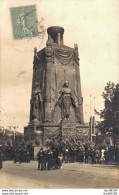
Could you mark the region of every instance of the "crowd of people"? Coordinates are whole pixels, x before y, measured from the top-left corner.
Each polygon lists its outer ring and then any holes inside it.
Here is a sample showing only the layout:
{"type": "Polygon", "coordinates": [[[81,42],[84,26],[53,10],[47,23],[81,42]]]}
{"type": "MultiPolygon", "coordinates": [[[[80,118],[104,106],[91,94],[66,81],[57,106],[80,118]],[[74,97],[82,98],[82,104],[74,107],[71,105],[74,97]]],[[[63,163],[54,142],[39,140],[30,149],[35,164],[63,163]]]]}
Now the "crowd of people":
{"type": "Polygon", "coordinates": [[[68,147],[63,150],[63,162],[67,163],[68,162],[76,162],[98,164],[104,163],[107,164],[112,164],[114,163],[119,165],[119,147],[114,148],[114,146],[106,147],[99,147],[97,146],[91,147],[84,145],[86,146],[74,148],[68,148],[68,147]]]}
{"type": "Polygon", "coordinates": [[[14,150],[14,163],[19,162],[21,163],[24,162],[30,163],[30,153],[28,149],[26,148],[18,148],[14,150]]]}
{"type": "MultiPolygon", "coordinates": [[[[92,146],[88,144],[80,145],[71,145],[73,144],[60,146],[54,144],[54,145],[41,148],[37,155],[38,165],[38,170],[50,170],[59,169],[62,167],[62,163],[72,163],[76,162],[83,163],[102,164],[103,163],[109,165],[115,164],[119,165],[119,146],[108,146],[110,147],[104,146],[98,146],[94,145],[92,148],[92,146]]],[[[2,167],[2,161],[11,160],[13,160],[14,163],[18,162],[20,163],[25,162],[30,163],[31,157],[31,151],[26,145],[22,144],[20,146],[8,147],[0,147],[0,170],[2,167]]]]}
{"type": "Polygon", "coordinates": [[[18,162],[20,163],[25,162],[29,163],[31,158],[30,157],[30,152],[29,148],[25,145],[21,144],[22,145],[8,146],[0,146],[0,164],[1,162],[0,166],[2,163],[2,161],[6,161],[13,160],[14,163],[18,162]]]}
{"type": "Polygon", "coordinates": [[[98,146],[90,147],[86,145],[78,147],[73,147],[55,148],[45,148],[44,150],[42,147],[38,153],[38,170],[47,170],[58,169],[62,167],[62,163],[71,163],[78,162],[83,163],[102,164],[107,164],[111,165],[114,164],[118,164],[119,166],[119,147],[114,148],[113,146],[107,147],[96,147],[98,146]]]}
{"type": "Polygon", "coordinates": [[[2,169],[2,153],[0,149],[0,169],[2,169]]]}

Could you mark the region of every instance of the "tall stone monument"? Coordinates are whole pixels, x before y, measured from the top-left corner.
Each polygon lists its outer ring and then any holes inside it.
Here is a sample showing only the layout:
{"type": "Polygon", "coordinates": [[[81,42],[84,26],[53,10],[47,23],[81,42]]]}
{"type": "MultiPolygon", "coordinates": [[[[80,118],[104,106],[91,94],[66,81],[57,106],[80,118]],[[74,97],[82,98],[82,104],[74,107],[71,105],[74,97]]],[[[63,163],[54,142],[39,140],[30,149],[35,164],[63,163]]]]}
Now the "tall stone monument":
{"type": "Polygon", "coordinates": [[[34,144],[44,145],[50,138],[66,140],[74,136],[80,135],[80,139],[82,139],[82,132],[86,131],[85,133],[87,134],[87,130],[83,119],[83,100],[81,90],[81,86],[80,71],[78,49],[78,45],[74,43],[74,49],[64,45],[63,40],[64,28],[57,26],[52,26],[47,29],[48,37],[46,47],[39,51],[35,47],[34,52],[33,71],[32,90],[30,104],[30,121],[28,126],[26,126],[24,132],[26,136],[31,136],[34,140],[34,144]]]}

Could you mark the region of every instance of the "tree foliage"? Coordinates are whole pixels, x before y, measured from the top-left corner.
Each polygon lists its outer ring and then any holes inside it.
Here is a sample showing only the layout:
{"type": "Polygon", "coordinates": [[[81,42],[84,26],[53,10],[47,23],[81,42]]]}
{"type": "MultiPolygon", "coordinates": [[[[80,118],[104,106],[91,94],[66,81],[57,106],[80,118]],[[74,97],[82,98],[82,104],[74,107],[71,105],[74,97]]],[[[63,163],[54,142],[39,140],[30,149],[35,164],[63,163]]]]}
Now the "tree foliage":
{"type": "Polygon", "coordinates": [[[98,127],[100,131],[104,134],[107,133],[107,134],[109,133],[113,135],[113,138],[115,138],[119,136],[119,84],[115,84],[111,82],[108,82],[103,93],[102,94],[104,101],[104,109],[99,112],[95,110],[96,114],[98,114],[102,120],[102,121],[98,123],[98,127]]]}

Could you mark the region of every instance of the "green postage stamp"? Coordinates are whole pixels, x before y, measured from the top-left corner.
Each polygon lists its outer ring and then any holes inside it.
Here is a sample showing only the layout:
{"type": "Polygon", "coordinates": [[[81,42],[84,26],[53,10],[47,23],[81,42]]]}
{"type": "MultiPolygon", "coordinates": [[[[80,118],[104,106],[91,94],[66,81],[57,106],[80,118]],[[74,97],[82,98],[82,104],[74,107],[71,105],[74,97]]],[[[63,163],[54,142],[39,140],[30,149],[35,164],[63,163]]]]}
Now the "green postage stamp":
{"type": "Polygon", "coordinates": [[[12,23],[13,31],[13,35],[14,39],[20,39],[28,37],[35,37],[39,35],[38,30],[38,25],[36,13],[36,6],[34,5],[29,5],[31,6],[16,7],[10,8],[11,14],[12,23]]]}

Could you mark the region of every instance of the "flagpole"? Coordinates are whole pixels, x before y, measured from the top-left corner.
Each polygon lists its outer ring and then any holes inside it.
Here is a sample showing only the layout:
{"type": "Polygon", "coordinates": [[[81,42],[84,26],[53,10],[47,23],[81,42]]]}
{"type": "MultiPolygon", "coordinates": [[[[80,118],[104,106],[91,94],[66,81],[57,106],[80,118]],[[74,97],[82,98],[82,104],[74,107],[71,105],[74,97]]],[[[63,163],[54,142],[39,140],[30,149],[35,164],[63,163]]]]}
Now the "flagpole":
{"type": "Polygon", "coordinates": [[[91,109],[92,104],[91,103],[91,94],[90,97],[90,118],[92,114],[91,109]]]}
{"type": "Polygon", "coordinates": [[[94,117],[95,115],[95,96],[94,98],[94,117]]]}
{"type": "Polygon", "coordinates": [[[94,136],[95,134],[95,96],[94,99],[94,128],[93,126],[94,130],[94,136]]]}
{"type": "Polygon", "coordinates": [[[91,94],[90,97],[90,131],[91,143],[92,141],[92,118],[91,105],[92,107],[91,100],[91,94]]]}

